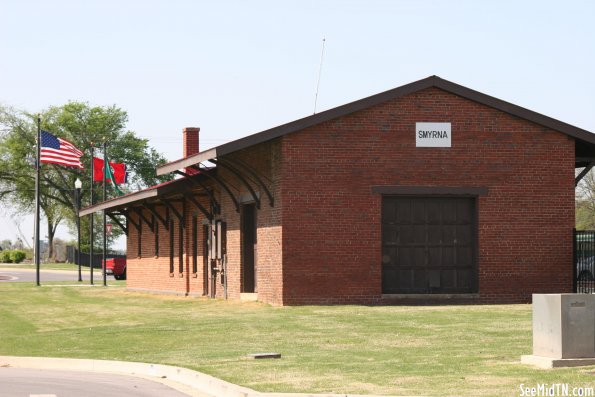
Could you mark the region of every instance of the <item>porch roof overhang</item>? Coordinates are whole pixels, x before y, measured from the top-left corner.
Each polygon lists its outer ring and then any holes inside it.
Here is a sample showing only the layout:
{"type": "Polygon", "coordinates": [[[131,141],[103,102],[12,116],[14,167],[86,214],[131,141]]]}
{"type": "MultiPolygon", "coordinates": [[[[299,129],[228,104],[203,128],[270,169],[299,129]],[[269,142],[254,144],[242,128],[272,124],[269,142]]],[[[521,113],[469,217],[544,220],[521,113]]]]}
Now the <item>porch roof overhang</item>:
{"type": "Polygon", "coordinates": [[[151,190],[141,191],[137,192],[121,197],[110,200],[91,206],[87,207],[83,209],[79,212],[79,216],[82,217],[99,211],[112,209],[116,207],[120,207],[139,201],[158,196],[159,194],[157,189],[153,189],[151,190]]]}
{"type": "Polygon", "coordinates": [[[78,216],[81,217],[104,210],[112,212],[120,208],[124,208],[138,202],[143,202],[151,199],[158,198],[175,193],[186,192],[187,186],[180,186],[187,184],[186,178],[181,178],[156,185],[152,187],[115,198],[81,209],[78,216]]]}

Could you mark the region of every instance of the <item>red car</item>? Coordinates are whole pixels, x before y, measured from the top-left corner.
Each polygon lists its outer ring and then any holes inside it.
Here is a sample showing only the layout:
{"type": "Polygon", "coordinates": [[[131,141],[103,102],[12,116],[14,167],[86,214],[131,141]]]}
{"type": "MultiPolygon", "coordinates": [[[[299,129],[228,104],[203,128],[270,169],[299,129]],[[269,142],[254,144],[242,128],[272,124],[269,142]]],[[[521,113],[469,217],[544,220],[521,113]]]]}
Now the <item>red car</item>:
{"type": "Polygon", "coordinates": [[[113,275],[116,280],[126,280],[126,258],[111,258],[106,260],[106,274],[113,275]]]}

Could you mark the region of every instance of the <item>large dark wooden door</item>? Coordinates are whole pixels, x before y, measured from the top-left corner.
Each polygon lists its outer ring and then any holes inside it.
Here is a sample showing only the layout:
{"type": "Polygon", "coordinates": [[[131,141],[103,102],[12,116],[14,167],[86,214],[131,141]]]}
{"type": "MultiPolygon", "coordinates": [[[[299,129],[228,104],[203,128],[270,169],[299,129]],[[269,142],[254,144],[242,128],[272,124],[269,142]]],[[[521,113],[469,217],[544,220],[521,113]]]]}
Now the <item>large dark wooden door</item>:
{"type": "Polygon", "coordinates": [[[242,205],[241,217],[242,265],[242,292],[250,293],[251,292],[257,292],[256,275],[256,248],[257,244],[256,221],[256,208],[255,204],[242,205]]]}
{"type": "Polygon", "coordinates": [[[477,271],[475,250],[476,242],[475,199],[464,197],[402,197],[384,196],[382,204],[382,291],[386,294],[444,293],[471,293],[477,290],[477,271]]]}

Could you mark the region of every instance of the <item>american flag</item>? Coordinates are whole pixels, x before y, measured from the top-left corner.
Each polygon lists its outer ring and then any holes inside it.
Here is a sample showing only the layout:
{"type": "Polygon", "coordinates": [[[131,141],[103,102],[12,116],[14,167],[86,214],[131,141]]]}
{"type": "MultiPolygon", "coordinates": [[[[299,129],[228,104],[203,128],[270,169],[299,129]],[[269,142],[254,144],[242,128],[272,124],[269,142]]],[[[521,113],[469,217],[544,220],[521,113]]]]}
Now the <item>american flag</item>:
{"type": "Polygon", "coordinates": [[[71,143],[63,139],[57,137],[46,131],[41,130],[40,162],[58,164],[71,167],[80,168],[84,168],[79,158],[84,154],[71,143]]]}

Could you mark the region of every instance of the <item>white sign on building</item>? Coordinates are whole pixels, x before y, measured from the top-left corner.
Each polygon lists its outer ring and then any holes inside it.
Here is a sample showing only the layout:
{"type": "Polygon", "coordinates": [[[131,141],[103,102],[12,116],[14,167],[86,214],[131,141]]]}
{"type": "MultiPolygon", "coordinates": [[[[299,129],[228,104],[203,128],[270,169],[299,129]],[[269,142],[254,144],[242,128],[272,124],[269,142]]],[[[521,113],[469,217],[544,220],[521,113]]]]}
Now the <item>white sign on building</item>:
{"type": "Polygon", "coordinates": [[[415,134],[416,136],[416,147],[451,147],[451,123],[421,122],[417,122],[415,134]]]}

